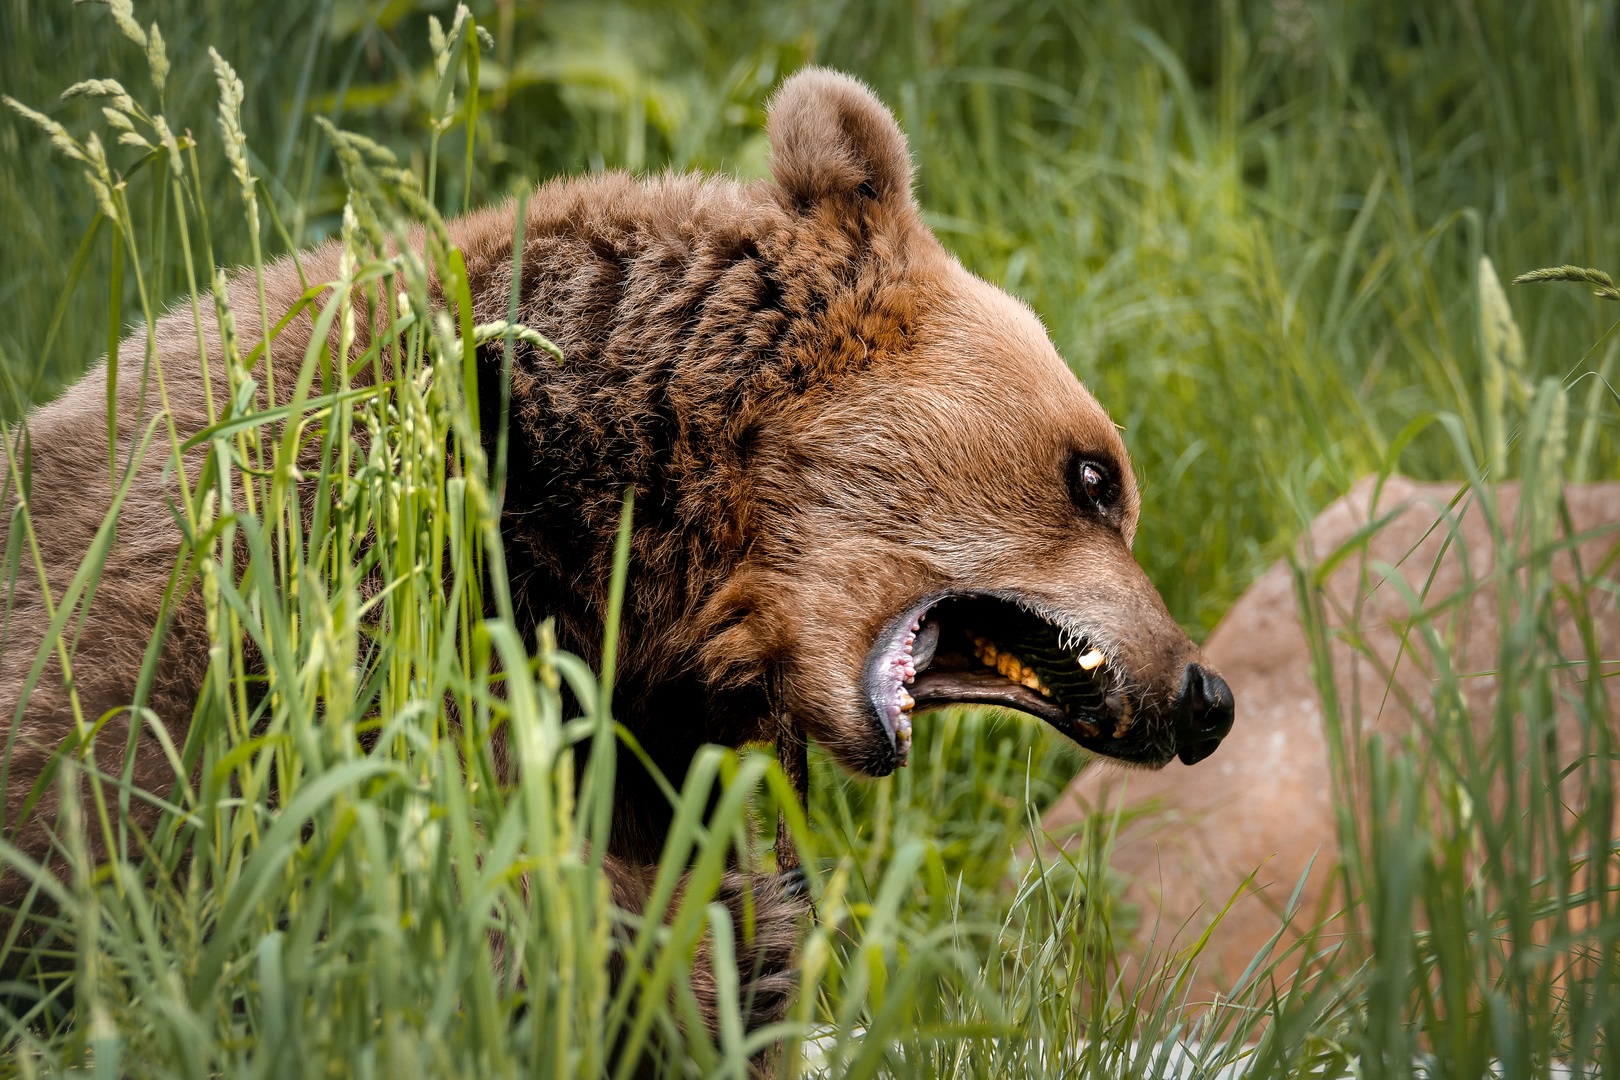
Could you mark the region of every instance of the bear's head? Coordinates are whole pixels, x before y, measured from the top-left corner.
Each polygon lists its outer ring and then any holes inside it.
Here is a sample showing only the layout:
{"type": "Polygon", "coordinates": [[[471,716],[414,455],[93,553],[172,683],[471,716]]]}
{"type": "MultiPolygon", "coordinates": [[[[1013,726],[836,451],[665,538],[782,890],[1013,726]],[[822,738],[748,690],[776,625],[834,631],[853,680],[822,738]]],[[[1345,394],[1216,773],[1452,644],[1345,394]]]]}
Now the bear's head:
{"type": "Polygon", "coordinates": [[[712,693],[771,680],[790,719],[854,771],[882,776],[908,760],[912,711],[955,703],[996,704],[1037,716],[1093,752],[1147,767],[1200,760],[1214,750],[1233,722],[1232,692],[1175,622],[1131,553],[1140,500],[1130,461],[1115,423],[1065,365],[1029,307],[969,273],[934,239],[914,204],[908,144],[891,115],[861,83],[840,74],[813,68],[789,79],[770,104],[768,127],[780,228],[759,246],[788,286],[778,300],[796,328],[780,337],[777,380],[793,389],[752,412],[740,441],[739,558],[721,586],[709,594],[691,640],[712,693]]]}

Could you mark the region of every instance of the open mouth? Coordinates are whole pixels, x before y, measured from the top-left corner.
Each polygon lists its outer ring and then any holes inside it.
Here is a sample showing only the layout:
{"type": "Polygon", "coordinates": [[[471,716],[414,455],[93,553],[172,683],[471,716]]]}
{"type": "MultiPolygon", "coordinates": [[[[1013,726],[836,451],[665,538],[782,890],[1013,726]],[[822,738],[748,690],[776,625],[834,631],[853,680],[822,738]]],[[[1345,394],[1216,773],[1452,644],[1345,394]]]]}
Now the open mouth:
{"type": "Polygon", "coordinates": [[[1116,757],[1137,758],[1122,742],[1135,720],[1125,672],[1111,660],[1104,645],[1072,632],[1007,595],[991,593],[957,593],[927,599],[902,616],[878,640],[867,660],[866,686],[873,711],[893,738],[899,764],[905,764],[910,750],[913,711],[953,704],[1000,705],[1036,716],[1087,748],[1116,757]]]}

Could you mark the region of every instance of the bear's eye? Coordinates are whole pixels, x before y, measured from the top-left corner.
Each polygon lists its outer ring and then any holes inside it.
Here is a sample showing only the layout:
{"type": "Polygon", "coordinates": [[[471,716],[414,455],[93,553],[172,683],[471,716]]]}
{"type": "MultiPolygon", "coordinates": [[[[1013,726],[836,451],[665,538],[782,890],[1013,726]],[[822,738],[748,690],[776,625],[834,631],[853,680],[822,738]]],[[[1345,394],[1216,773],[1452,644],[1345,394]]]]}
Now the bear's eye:
{"type": "Polygon", "coordinates": [[[1110,473],[1107,467],[1093,460],[1081,459],[1076,462],[1073,476],[1076,499],[1082,507],[1106,514],[1113,495],[1110,473]]]}

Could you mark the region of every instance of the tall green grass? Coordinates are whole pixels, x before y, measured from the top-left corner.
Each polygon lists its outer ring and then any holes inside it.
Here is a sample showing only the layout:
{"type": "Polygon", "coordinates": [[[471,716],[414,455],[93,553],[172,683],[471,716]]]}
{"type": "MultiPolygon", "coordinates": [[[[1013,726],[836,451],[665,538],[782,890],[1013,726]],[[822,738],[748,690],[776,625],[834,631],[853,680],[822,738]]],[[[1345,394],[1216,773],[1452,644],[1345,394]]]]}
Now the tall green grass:
{"type": "MultiPolygon", "coordinates": [[[[456,280],[438,219],[550,172],[611,166],[761,169],[760,100],[781,74],[809,57],[862,73],[894,104],[913,142],[930,221],[972,268],[1032,302],[1077,370],[1122,420],[1145,487],[1141,558],[1187,625],[1205,629],[1316,508],[1372,468],[1489,482],[1518,470],[1538,494],[1529,521],[1552,521],[1560,477],[1613,474],[1612,401],[1584,374],[1613,364],[1593,302],[1555,289],[1513,295],[1525,345],[1507,382],[1481,315],[1480,254],[1510,269],[1601,258],[1612,238],[1615,6],[1474,4],[1434,11],[1361,4],[871,4],[480,7],[472,24],[430,26],[410,4],[142,5],[132,34],[111,7],[51,8],[5,0],[0,40],[36,62],[0,65],[0,90],[59,119],[105,190],[104,202],[31,120],[0,125],[0,273],[0,364],[13,441],[18,416],[171,301],[212,311],[214,268],[256,263],[326,234],[345,238],[348,279],[394,317],[407,342],[376,385],[354,385],[316,349],[285,415],[256,414],[254,356],[233,357],[205,470],[186,493],[188,578],[210,605],[211,665],[156,833],[140,837],[117,811],[126,791],[89,758],[63,761],[61,784],[103,787],[110,818],[60,822],[70,880],[36,879],[56,904],[41,944],[11,943],[4,1067],[19,1075],[616,1075],[644,1047],[674,1075],[744,1075],[757,1052],[779,1053],[782,1072],[857,1076],[1164,1076],[1179,1052],[1190,1075],[1407,1075],[1424,1054],[1442,1076],[1547,1075],[1552,1062],[1606,1055],[1617,984],[1607,878],[1610,760],[1601,680],[1587,680],[1578,794],[1598,809],[1565,823],[1550,756],[1522,775],[1508,750],[1547,722],[1551,672],[1572,661],[1542,632],[1555,598],[1546,574],[1500,575],[1514,619],[1498,677],[1511,687],[1484,735],[1456,708],[1455,671],[1435,684],[1442,734],[1370,746],[1344,723],[1336,772],[1345,798],[1371,790],[1377,823],[1345,820],[1347,894],[1372,932],[1368,951],[1339,954],[1312,937],[1264,956],[1222,1008],[1183,1009],[1197,945],[1141,967],[1120,964],[1106,814],[1052,865],[1033,825],[1080,758],[1034,727],[966,710],[924,724],[911,770],[878,782],[849,781],[818,757],[804,846],[816,900],[789,1024],[749,1037],[733,1016],[713,1036],[692,1020],[691,965],[735,946],[713,902],[728,858],[769,870],[765,841],[787,788],[765,756],[710,753],[687,776],[661,883],[695,875],[661,920],[614,914],[591,842],[612,777],[598,770],[575,792],[571,757],[580,741],[614,738],[608,680],[552,648],[527,652],[508,622],[493,513],[500,463],[485,461],[462,387],[469,335],[454,288],[443,312],[430,305],[426,275],[456,280]],[[142,146],[119,146],[95,99],[56,97],[88,75],[122,79],[142,146]],[[221,84],[202,49],[211,42],[238,67],[247,93],[214,125],[221,84]],[[1429,832],[1411,825],[1458,789],[1479,809],[1502,783],[1523,795],[1499,815],[1445,801],[1429,832]],[[432,238],[421,256],[387,254],[386,238],[417,222],[432,238]],[[325,477],[312,510],[289,479],[294,466],[325,477]],[[158,85],[148,65],[155,18],[172,66],[158,85]],[[106,827],[114,859],[92,867],[84,838],[106,827]],[[522,768],[504,776],[491,747],[509,737],[522,768]],[[637,974],[615,990],[605,975],[616,950],[637,974]],[[1488,744],[1457,770],[1449,747],[1476,737],[1488,744]],[[263,657],[263,694],[247,692],[250,652],[263,657]],[[565,680],[585,715],[562,713],[565,680]]],[[[1314,569],[1301,569],[1306,611],[1321,609],[1314,569]]],[[[347,288],[315,316],[345,324],[347,288]]],[[[173,451],[160,425],[146,452],[173,451]]]]}
{"type": "MultiPolygon", "coordinates": [[[[1360,962],[1358,1023],[1350,1030],[1365,1076],[1409,1076],[1420,1058],[1432,1076],[1614,1075],[1620,982],[1615,786],[1614,711],[1607,685],[1614,663],[1605,613],[1612,610],[1619,521],[1580,534],[1564,501],[1566,478],[1591,467],[1568,456],[1590,444],[1569,431],[1572,390],[1553,378],[1529,382],[1521,334],[1489,261],[1480,270],[1479,309],[1487,361],[1484,401],[1485,454],[1476,462],[1464,422],[1452,413],[1435,419],[1467,467],[1466,482],[1431,531],[1442,540],[1438,556],[1385,563],[1367,555],[1366,546],[1400,509],[1373,504],[1368,525],[1338,549],[1295,565],[1329,737],[1354,956],[1360,962]],[[1473,620],[1482,617],[1498,626],[1496,656],[1463,655],[1473,620]],[[1348,561],[1361,579],[1351,608],[1325,587],[1328,574],[1348,561]],[[1392,610],[1402,649],[1393,662],[1371,644],[1392,610]],[[1446,560],[1462,571],[1461,589],[1430,591],[1446,560]],[[1487,545],[1471,547],[1461,531],[1465,515],[1481,522],[1487,545]],[[1499,481],[1510,473],[1521,481],[1515,499],[1499,500],[1499,481]],[[1484,708],[1465,689],[1481,677],[1491,680],[1484,708]],[[1410,730],[1380,722],[1379,695],[1410,730]],[[1336,663],[1329,643],[1337,636],[1347,644],[1351,661],[1336,663]],[[1396,674],[1401,665],[1423,674],[1418,692],[1396,674]]],[[[1600,298],[1618,298],[1606,273],[1567,266],[1523,275],[1519,281],[1575,280],[1597,285],[1600,298]]]]}

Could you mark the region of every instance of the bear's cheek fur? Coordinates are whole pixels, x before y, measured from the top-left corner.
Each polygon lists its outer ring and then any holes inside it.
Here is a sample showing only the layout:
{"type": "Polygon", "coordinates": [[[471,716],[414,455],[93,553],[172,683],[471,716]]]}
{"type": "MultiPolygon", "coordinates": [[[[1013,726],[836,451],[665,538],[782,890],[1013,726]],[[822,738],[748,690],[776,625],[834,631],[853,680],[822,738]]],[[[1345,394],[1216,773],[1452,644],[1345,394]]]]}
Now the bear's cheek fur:
{"type": "Polygon", "coordinates": [[[879,538],[855,538],[839,545],[841,551],[819,553],[793,583],[792,619],[787,635],[793,646],[783,655],[782,682],[783,699],[793,719],[847,769],[867,775],[885,775],[899,763],[893,735],[869,704],[863,676],[869,652],[886,626],[912,601],[940,588],[940,574],[905,544],[879,538]]]}
{"type": "Polygon", "coordinates": [[[864,386],[851,387],[840,402],[819,401],[812,417],[788,415],[761,441],[750,480],[782,510],[757,518],[749,563],[733,575],[716,607],[745,614],[705,644],[703,661],[712,688],[740,684],[772,665],[780,671],[783,702],[794,721],[852,771],[882,776],[899,763],[893,736],[869,703],[864,675],[869,653],[886,627],[923,597],[954,589],[1007,590],[1050,602],[1084,593],[1091,608],[1106,607],[1104,577],[1086,572],[1105,568],[1109,559],[1132,561],[1116,532],[1081,528],[1064,482],[1071,432],[1026,400],[944,379],[885,397],[864,386]],[[905,410],[893,405],[920,393],[905,410]]]}
{"type": "MultiPolygon", "coordinates": [[[[711,697],[718,699],[763,683],[773,669],[779,678],[774,689],[792,722],[831,752],[843,767],[862,774],[883,775],[896,765],[893,737],[867,705],[862,676],[867,654],[891,618],[917,597],[939,588],[940,575],[903,542],[846,531],[825,534],[818,544],[809,541],[818,530],[791,529],[782,537],[757,542],[749,562],[731,577],[712,606],[729,613],[723,629],[708,636],[698,648],[698,662],[711,697]]],[[[821,514],[807,514],[809,521],[825,524],[821,514]]],[[[775,733],[762,728],[758,736],[769,740],[775,733]]]]}

